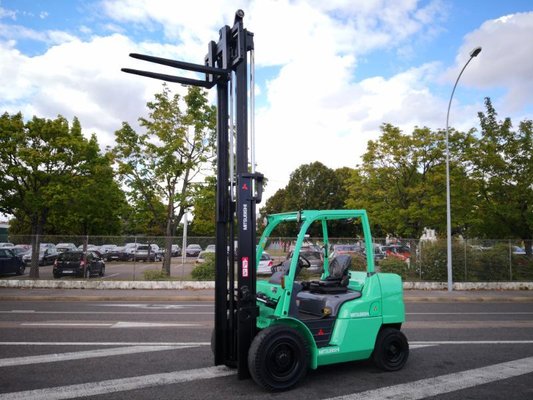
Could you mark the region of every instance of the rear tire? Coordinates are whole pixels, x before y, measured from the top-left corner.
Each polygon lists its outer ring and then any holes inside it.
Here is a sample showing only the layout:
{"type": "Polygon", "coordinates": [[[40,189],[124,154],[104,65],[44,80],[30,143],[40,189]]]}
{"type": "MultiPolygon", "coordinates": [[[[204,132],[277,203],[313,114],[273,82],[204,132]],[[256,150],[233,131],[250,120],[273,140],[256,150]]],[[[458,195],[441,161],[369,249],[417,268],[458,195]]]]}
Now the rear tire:
{"type": "Polygon", "coordinates": [[[20,265],[16,272],[16,275],[20,275],[19,276],[24,274],[25,270],[25,265],[21,265],[21,267],[20,265]]]}
{"type": "Polygon", "coordinates": [[[375,347],[372,356],[373,361],[377,367],[385,371],[397,371],[403,368],[409,356],[409,345],[406,337],[400,330],[392,328],[384,328],[379,333],[377,337],[375,347]]]}
{"type": "Polygon", "coordinates": [[[286,326],[279,325],[267,328],[257,334],[253,341],[248,354],[248,366],[251,376],[257,384],[270,391],[278,391],[287,390],[295,386],[305,375],[307,371],[310,357],[308,343],[301,333],[294,329],[286,326]]]}

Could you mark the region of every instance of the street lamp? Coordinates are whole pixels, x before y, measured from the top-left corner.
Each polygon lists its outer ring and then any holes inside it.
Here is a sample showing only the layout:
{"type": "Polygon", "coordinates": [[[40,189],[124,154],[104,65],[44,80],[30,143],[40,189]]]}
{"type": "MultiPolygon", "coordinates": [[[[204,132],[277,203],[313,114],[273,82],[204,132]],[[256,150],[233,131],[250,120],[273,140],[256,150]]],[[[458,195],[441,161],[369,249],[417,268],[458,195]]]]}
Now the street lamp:
{"type": "Polygon", "coordinates": [[[481,47],[477,47],[470,52],[470,57],[460,72],[458,76],[452,91],[449,102],[448,107],[446,121],[446,139],[445,137],[446,145],[446,188],[447,222],[447,267],[448,289],[449,293],[453,290],[452,275],[452,255],[451,232],[451,212],[450,189],[449,153],[449,117],[452,100],[455,91],[460,78],[470,61],[480,53],[482,49],[481,47]]]}

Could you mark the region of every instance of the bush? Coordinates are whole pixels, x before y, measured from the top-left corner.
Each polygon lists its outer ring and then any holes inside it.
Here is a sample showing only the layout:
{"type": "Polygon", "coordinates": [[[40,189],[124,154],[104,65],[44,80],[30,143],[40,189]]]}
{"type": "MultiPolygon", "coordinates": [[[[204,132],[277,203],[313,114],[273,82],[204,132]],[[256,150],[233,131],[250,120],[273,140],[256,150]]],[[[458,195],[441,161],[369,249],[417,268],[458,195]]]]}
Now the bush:
{"type": "Polygon", "coordinates": [[[400,275],[402,279],[406,279],[408,274],[408,264],[404,261],[394,257],[390,257],[380,261],[379,266],[379,271],[385,273],[394,273],[400,275]]]}
{"type": "MultiPolygon", "coordinates": [[[[420,262],[419,277],[424,281],[434,281],[447,282],[447,244],[445,240],[435,242],[424,242],[419,248],[420,256],[419,258],[420,262]]],[[[465,277],[465,255],[468,260],[468,266],[470,269],[472,257],[472,250],[467,247],[465,252],[465,245],[454,241],[452,244],[452,270],[453,274],[452,278],[454,282],[472,280],[470,276],[465,277]]]]}
{"type": "Polygon", "coordinates": [[[199,281],[211,281],[215,280],[215,254],[205,254],[205,262],[195,266],[191,273],[192,279],[199,281]]]}
{"type": "Polygon", "coordinates": [[[151,281],[155,281],[168,280],[169,278],[168,274],[165,272],[161,270],[147,270],[143,272],[144,280],[151,281]]]}

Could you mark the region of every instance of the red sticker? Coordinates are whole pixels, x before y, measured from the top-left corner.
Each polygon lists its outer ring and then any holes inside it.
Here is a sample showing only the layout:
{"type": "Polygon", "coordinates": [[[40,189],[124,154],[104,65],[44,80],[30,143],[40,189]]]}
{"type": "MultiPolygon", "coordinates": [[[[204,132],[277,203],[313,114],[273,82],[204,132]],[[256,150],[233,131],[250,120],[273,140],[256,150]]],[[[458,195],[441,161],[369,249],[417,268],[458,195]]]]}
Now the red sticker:
{"type": "Polygon", "coordinates": [[[248,270],[249,266],[248,257],[242,257],[242,276],[246,278],[248,277],[249,269],[248,270]]]}

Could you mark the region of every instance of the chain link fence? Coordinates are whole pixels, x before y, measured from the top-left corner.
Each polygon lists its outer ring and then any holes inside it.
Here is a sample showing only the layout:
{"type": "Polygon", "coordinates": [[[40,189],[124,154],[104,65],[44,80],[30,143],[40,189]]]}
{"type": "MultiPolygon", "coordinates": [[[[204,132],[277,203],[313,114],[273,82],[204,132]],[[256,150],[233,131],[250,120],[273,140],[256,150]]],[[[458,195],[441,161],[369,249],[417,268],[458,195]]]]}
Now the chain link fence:
{"type": "MultiPolygon", "coordinates": [[[[526,254],[523,243],[518,240],[481,240],[477,239],[459,240],[454,239],[452,246],[452,266],[454,282],[490,282],[513,281],[533,281],[533,257],[526,254]]],[[[384,272],[392,272],[400,274],[405,281],[447,281],[447,245],[445,240],[386,239],[374,238],[373,243],[376,270],[384,272]]],[[[120,248],[130,244],[156,244],[163,254],[166,237],[157,236],[77,236],[43,235],[39,239],[41,244],[50,243],[56,245],[63,243],[71,243],[82,250],[84,243],[89,249],[100,250],[103,254],[114,245],[120,248]]],[[[143,279],[146,271],[161,271],[162,262],[141,262],[133,260],[107,261],[106,266],[108,279],[113,279],[113,271],[118,264],[127,272],[119,274],[116,279],[143,279]]],[[[334,256],[339,245],[350,246],[349,252],[352,256],[352,269],[366,270],[366,259],[363,241],[351,238],[330,238],[328,254],[334,256]]],[[[190,278],[190,273],[197,263],[196,256],[186,257],[182,250],[180,254],[174,252],[171,264],[171,278],[186,280],[190,278]]],[[[276,262],[282,262],[294,247],[295,242],[294,238],[274,237],[267,242],[265,249],[276,262]]],[[[199,244],[204,251],[207,246],[215,243],[215,237],[186,237],[186,244],[199,244]]],[[[9,235],[8,241],[19,247],[31,243],[31,235],[9,235]]],[[[314,247],[318,252],[323,250],[321,238],[308,238],[305,245],[314,247]]],[[[184,245],[183,237],[171,237],[171,243],[180,247],[184,245]]]]}

